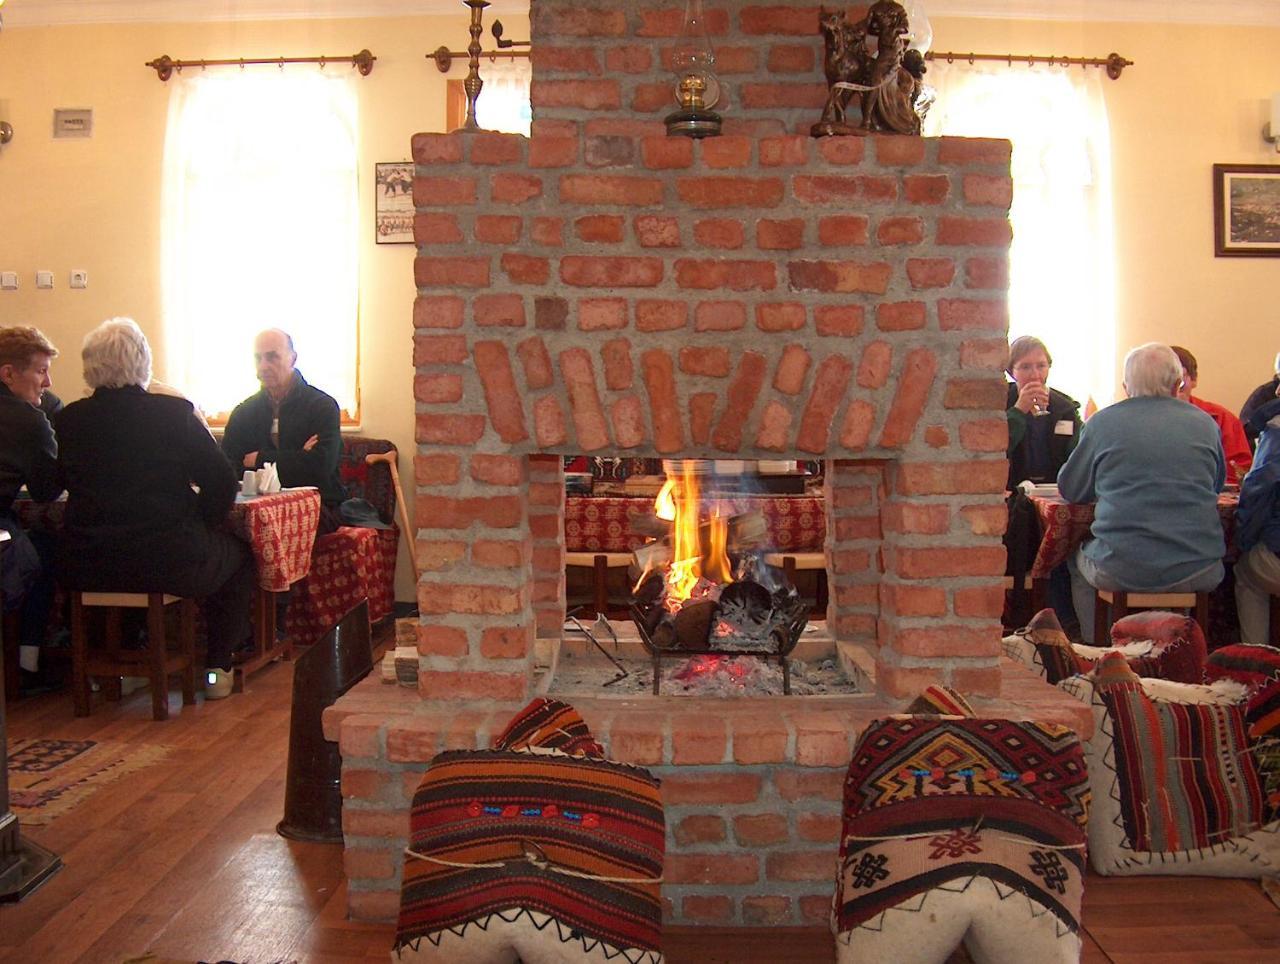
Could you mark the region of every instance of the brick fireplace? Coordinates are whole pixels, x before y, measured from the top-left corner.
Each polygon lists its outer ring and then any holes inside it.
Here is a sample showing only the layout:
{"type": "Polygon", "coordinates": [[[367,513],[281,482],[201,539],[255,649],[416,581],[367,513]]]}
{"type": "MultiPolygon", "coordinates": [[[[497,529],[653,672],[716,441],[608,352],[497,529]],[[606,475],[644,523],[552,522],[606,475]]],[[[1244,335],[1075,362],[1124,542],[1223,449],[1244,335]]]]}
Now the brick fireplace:
{"type": "Polygon", "coordinates": [[[411,794],[430,757],[443,748],[484,746],[531,695],[536,637],[558,637],[565,613],[562,454],[826,460],[828,625],[837,639],[864,645],[876,692],[842,698],[748,698],[707,704],[676,697],[574,701],[615,758],[652,767],[663,780],[669,842],[664,896],[672,922],[763,924],[825,921],[836,850],[841,778],[859,730],[932,682],[946,682],[978,700],[986,713],[1088,724],[1087,712],[999,660],[1006,429],[1003,417],[1010,147],[1003,141],[890,137],[812,140],[803,133],[823,102],[817,9],[726,0],[709,13],[727,92],[725,136],[698,142],[663,135],[671,82],[659,68],[683,4],[533,2],[534,136],[423,134],[413,137],[417,297],[413,306],[417,459],[420,692],[365,681],[326,715],[326,732],[341,745],[350,913],[367,919],[394,916],[411,794]]]}

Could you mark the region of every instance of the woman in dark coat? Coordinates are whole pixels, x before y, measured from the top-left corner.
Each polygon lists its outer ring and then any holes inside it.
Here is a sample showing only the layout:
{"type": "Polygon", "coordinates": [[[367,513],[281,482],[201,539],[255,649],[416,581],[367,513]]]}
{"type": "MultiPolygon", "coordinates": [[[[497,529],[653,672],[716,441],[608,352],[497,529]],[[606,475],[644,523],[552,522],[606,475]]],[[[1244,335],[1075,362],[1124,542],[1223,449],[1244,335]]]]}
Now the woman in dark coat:
{"type": "Polygon", "coordinates": [[[1060,469],[1075,447],[1081,425],[1079,403],[1061,391],[1048,387],[1047,382],[1052,360],[1043,342],[1032,336],[1022,336],[1011,342],[1007,370],[1012,381],[1008,385],[1007,416],[1009,431],[1007,455],[1010,465],[1007,487],[1011,489],[1024,480],[1040,483],[1054,483],[1060,469]]]}
{"type": "Polygon", "coordinates": [[[64,408],[53,421],[59,439],[58,474],[69,495],[58,573],[66,586],[83,591],[160,592],[202,599],[208,631],[206,698],[219,699],[231,693],[231,652],[247,638],[255,572],[248,546],[222,529],[236,494],[236,474],[186,399],[146,392],[151,376],[151,353],[145,337],[133,320],[117,318],[103,323],[86,337],[83,346],[84,377],[93,394],[64,408]]]}

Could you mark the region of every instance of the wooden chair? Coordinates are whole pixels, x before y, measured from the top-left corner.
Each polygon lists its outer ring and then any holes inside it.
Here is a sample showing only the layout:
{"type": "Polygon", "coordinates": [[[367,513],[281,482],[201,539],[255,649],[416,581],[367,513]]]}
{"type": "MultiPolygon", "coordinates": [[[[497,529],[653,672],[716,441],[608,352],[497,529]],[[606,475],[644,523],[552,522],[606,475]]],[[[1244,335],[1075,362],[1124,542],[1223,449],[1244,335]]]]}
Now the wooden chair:
{"type": "Polygon", "coordinates": [[[1189,610],[1208,638],[1208,592],[1186,593],[1148,593],[1095,589],[1094,644],[1102,646],[1109,637],[1109,627],[1131,611],[1156,609],[1165,610],[1189,610]]]}
{"type": "Polygon", "coordinates": [[[113,681],[108,687],[108,695],[119,694],[119,676],[143,676],[150,679],[153,719],[168,719],[168,676],[180,673],[184,705],[195,704],[197,662],[195,656],[195,626],[196,608],[194,600],[165,594],[82,592],[71,593],[73,694],[76,717],[90,714],[90,677],[106,677],[113,681]],[[123,609],[146,609],[148,642],[145,649],[131,650],[121,649],[121,618],[123,609]],[[87,609],[105,609],[105,651],[90,651],[87,624],[87,609]],[[169,652],[165,629],[165,606],[178,604],[180,620],[177,652],[169,652]]]}
{"type": "MultiPolygon", "coordinates": [[[[589,604],[593,606],[595,613],[609,616],[613,609],[624,615],[627,607],[623,604],[613,606],[610,599],[609,588],[610,573],[620,570],[625,572],[633,561],[633,554],[629,552],[586,552],[565,552],[566,577],[570,568],[590,569],[590,594],[589,604]]],[[[568,608],[573,609],[572,603],[568,608]]]]}
{"type": "Polygon", "coordinates": [[[765,554],[764,561],[767,565],[782,569],[785,577],[792,586],[798,586],[796,576],[799,571],[814,572],[816,585],[812,610],[824,619],[828,605],[828,587],[826,575],[826,557],[823,551],[807,551],[805,552],[781,552],[765,554]]]}

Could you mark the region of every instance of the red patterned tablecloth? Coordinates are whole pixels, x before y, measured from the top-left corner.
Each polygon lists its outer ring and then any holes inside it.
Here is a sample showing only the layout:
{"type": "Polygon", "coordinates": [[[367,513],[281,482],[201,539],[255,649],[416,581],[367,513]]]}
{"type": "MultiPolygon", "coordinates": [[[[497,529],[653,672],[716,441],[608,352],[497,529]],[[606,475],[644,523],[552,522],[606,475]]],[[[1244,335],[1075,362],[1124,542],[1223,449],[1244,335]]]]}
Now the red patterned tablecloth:
{"type": "MultiPolygon", "coordinates": [[[[228,523],[232,531],[249,543],[254,558],[260,589],[279,593],[307,575],[310,569],[312,549],[318,527],[321,502],[318,489],[300,488],[236,501],[229,514],[228,523]]],[[[65,500],[41,504],[25,498],[14,501],[14,507],[24,527],[51,530],[60,529],[65,511],[65,500]]]]}
{"type": "MultiPolygon", "coordinates": [[[[636,516],[647,517],[653,514],[653,499],[638,497],[604,497],[568,496],[565,509],[565,532],[566,550],[573,552],[624,552],[632,550],[646,542],[643,535],[632,530],[631,519],[636,516]]],[[[717,500],[731,513],[760,509],[764,514],[773,547],[779,550],[821,551],[826,531],[824,499],[812,496],[735,496],[717,500]]]]}
{"type": "MultiPolygon", "coordinates": [[[[1048,578],[1050,572],[1069,557],[1072,551],[1082,543],[1089,534],[1094,515],[1094,505],[1069,503],[1058,497],[1034,496],[1030,497],[1036,509],[1043,533],[1038,552],[1030,572],[1032,578],[1048,578]]],[[[1235,510],[1238,503],[1238,493],[1221,493],[1218,499],[1218,509],[1227,547],[1226,562],[1234,562],[1235,555],[1233,535],[1235,510]]]]}

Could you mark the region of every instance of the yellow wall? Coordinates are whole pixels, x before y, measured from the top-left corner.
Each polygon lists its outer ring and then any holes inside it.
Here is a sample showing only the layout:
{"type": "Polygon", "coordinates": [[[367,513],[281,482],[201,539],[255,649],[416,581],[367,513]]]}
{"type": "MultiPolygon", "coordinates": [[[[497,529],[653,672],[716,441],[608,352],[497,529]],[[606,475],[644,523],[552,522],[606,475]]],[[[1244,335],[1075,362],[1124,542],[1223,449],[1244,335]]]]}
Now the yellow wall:
{"type": "MultiPolygon", "coordinates": [[[[401,469],[411,474],[414,433],[411,308],[414,295],[412,245],[375,245],[372,219],[373,171],[377,161],[409,160],[411,135],[445,127],[445,78],[424,55],[444,43],[457,51],[467,46],[466,16],[333,21],[89,26],[6,29],[0,33],[0,118],[14,124],[16,138],[0,151],[0,269],[20,272],[20,290],[0,292],[0,324],[35,324],[63,351],[53,370],[56,392],[69,401],[84,391],[78,355],[81,337],[105,317],[134,316],[153,341],[157,375],[164,376],[164,345],[160,330],[160,179],[168,90],[143,63],[165,53],[183,59],[351,54],[367,46],[378,58],[372,73],[359,81],[361,121],[360,172],[368,181],[362,189],[361,308],[362,432],[394,440],[401,453],[401,469]],[[64,107],[93,107],[95,132],[89,140],[52,140],[52,110],[64,107]],[[89,271],[89,288],[69,290],[67,273],[75,267],[89,271]],[[35,271],[55,271],[55,289],[35,290],[35,271]]],[[[406,551],[401,550],[398,597],[415,597],[406,551]]],[[[527,19],[504,16],[507,37],[527,37],[527,19]]],[[[244,365],[252,366],[250,345],[245,345],[244,365]]],[[[447,76],[465,77],[464,63],[447,76]]]]}
{"type": "MultiPolygon", "coordinates": [[[[466,29],[463,17],[7,29],[0,33],[0,118],[14,123],[16,138],[0,152],[0,269],[21,272],[19,292],[0,292],[0,324],[31,323],[42,327],[65,351],[55,370],[56,388],[67,398],[81,394],[78,341],[97,322],[113,314],[132,314],[154,338],[161,374],[165,349],[158,332],[159,184],[168,91],[142,63],[163,53],[182,58],[349,53],[367,45],[379,58],[372,75],[361,81],[361,171],[371,180],[375,161],[407,159],[412,133],[444,128],[444,79],[423,56],[444,41],[457,50],[465,45],[466,29]],[[91,140],[51,140],[51,114],[54,107],[93,107],[95,130],[91,140]],[[54,291],[35,291],[34,272],[47,267],[57,274],[54,291]],[[84,291],[67,290],[67,272],[87,268],[91,285],[84,291]]],[[[1269,302],[1280,289],[1280,259],[1217,259],[1212,256],[1212,163],[1280,163],[1260,136],[1270,95],[1280,84],[1272,66],[1280,57],[1280,29],[1132,24],[1031,23],[936,18],[935,49],[1104,55],[1114,49],[1137,62],[1120,81],[1104,85],[1112,124],[1117,225],[1119,352],[1147,340],[1169,340],[1188,346],[1201,360],[1200,395],[1235,408],[1267,375],[1280,344],[1269,302]]],[[[413,451],[411,343],[412,245],[375,246],[369,208],[362,224],[362,395],[364,432],[393,439],[406,457],[413,451]]],[[[509,17],[508,37],[527,37],[527,21],[509,17]]],[[[399,596],[413,597],[402,551],[399,596]]],[[[1049,341],[1071,333],[1045,333],[1049,341]]]]}

